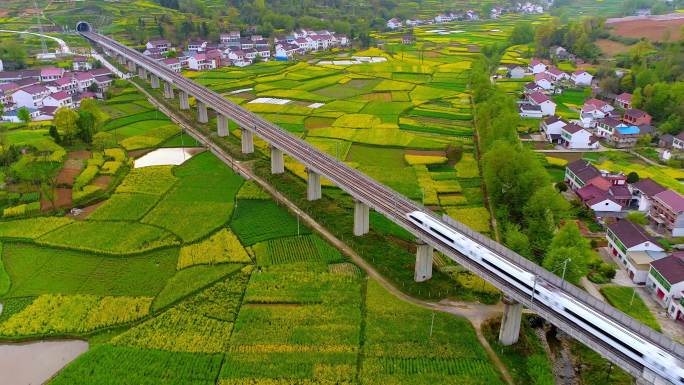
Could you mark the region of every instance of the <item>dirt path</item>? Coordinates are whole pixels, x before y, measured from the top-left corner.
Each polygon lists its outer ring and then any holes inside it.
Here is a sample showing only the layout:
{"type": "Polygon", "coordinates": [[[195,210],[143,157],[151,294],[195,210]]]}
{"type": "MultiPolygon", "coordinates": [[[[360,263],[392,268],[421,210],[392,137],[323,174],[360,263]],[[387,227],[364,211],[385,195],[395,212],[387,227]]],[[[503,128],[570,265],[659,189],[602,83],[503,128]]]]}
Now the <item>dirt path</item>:
{"type": "Polygon", "coordinates": [[[189,122],[157,101],[155,97],[134,82],[130,82],[147,96],[149,100],[176,123],[180,125],[200,143],[216,149],[219,153],[213,152],[230,167],[247,178],[253,180],[273,196],[275,200],[283,205],[337,248],[352,259],[352,261],[365,271],[369,277],[375,280],[396,297],[406,302],[428,309],[452,314],[463,317],[469,320],[475,329],[478,339],[508,385],[515,385],[507,368],[495,353],[483,335],[481,329],[481,325],[484,320],[501,314],[503,309],[502,304],[492,305],[486,305],[477,303],[461,302],[449,300],[443,300],[438,303],[417,299],[407,295],[394,286],[351,248],[317,222],[271,185],[253,173],[248,163],[239,162],[217,147],[208,143],[201,133],[195,130],[189,122]]]}
{"type": "Polygon", "coordinates": [[[55,341],[43,341],[15,344],[0,344],[0,373],[2,373],[2,384],[15,385],[33,385],[45,383],[64,367],[80,355],[89,349],[88,342],[79,340],[60,340],[55,341]]]}

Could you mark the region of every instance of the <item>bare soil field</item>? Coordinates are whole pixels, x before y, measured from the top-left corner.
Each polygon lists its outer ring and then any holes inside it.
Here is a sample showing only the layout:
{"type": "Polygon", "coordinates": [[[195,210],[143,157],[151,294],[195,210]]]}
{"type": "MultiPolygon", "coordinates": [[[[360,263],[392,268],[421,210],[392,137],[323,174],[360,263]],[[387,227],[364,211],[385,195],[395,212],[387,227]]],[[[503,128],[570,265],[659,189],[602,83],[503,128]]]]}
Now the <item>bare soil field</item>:
{"type": "Polygon", "coordinates": [[[604,55],[610,57],[622,53],[629,51],[630,46],[617,42],[607,39],[601,39],[596,41],[596,45],[600,48],[604,55]]]}
{"type": "Polygon", "coordinates": [[[663,15],[651,17],[637,18],[610,19],[606,24],[613,29],[611,33],[618,36],[622,36],[632,38],[646,38],[653,41],[662,41],[666,35],[667,30],[670,34],[670,40],[678,40],[681,36],[681,29],[684,24],[684,14],[672,14],[670,15],[663,15]]]}

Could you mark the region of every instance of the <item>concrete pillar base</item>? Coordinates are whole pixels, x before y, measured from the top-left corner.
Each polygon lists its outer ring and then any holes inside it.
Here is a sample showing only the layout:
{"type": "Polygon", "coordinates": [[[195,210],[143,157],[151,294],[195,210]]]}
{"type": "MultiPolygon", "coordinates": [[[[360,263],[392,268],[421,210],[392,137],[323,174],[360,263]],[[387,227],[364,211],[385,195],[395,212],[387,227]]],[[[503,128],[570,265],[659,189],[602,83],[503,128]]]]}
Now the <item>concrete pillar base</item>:
{"type": "Polygon", "coordinates": [[[185,110],[189,109],[190,108],[188,96],[187,92],[181,90],[180,92],[179,90],[180,108],[180,109],[185,110]]]}
{"type": "Polygon", "coordinates": [[[128,64],[128,68],[130,73],[134,74],[136,72],[136,68],[137,68],[135,63],[131,61],[129,61],[128,64]]]}
{"type": "Polygon", "coordinates": [[[197,99],[196,105],[197,103],[198,113],[198,121],[201,123],[207,123],[208,121],[208,114],[207,107],[205,103],[198,100],[197,99]]]}
{"type": "Polygon", "coordinates": [[[517,342],[519,338],[522,310],[522,305],[514,300],[506,296],[505,295],[502,301],[504,304],[504,312],[502,318],[499,336],[499,341],[502,345],[507,346],[511,345],[517,342]]]}
{"type": "Polygon", "coordinates": [[[322,195],[321,189],[320,174],[317,173],[310,169],[307,169],[307,200],[311,201],[320,199],[322,195]]]}
{"type": "Polygon", "coordinates": [[[355,236],[361,236],[367,234],[369,231],[369,207],[365,204],[359,201],[355,201],[354,216],[354,227],[353,232],[355,236]]]}
{"type": "Polygon", "coordinates": [[[284,160],[283,151],[271,145],[271,174],[280,174],[284,173],[284,160]]]}
{"type": "Polygon", "coordinates": [[[160,86],[160,81],[158,76],[153,74],[150,74],[150,76],[151,88],[156,89],[158,89],[160,86]]]}
{"type": "Polygon", "coordinates": [[[142,80],[147,80],[147,71],[142,67],[138,67],[138,74],[139,78],[144,79],[142,80]]]}
{"type": "MultiPolygon", "coordinates": [[[[171,83],[165,82],[164,85],[164,97],[168,99],[172,99],[174,98],[174,94],[173,87],[171,83]]],[[[154,83],[153,81],[152,86],[154,89],[154,83]]]]}
{"type": "Polygon", "coordinates": [[[242,153],[246,154],[250,154],[254,152],[254,143],[253,132],[245,129],[241,129],[241,139],[242,153]]]}
{"type": "Polygon", "coordinates": [[[422,242],[417,244],[416,261],[414,275],[414,280],[417,282],[423,282],[428,280],[432,278],[432,273],[433,255],[434,251],[432,246],[422,242]]]}
{"type": "Polygon", "coordinates": [[[229,135],[228,124],[228,119],[224,115],[218,114],[217,117],[217,133],[219,137],[225,137],[229,135]]]}
{"type": "Polygon", "coordinates": [[[119,55],[117,55],[117,58],[118,64],[123,65],[127,64],[126,63],[126,62],[123,56],[119,55]]]}

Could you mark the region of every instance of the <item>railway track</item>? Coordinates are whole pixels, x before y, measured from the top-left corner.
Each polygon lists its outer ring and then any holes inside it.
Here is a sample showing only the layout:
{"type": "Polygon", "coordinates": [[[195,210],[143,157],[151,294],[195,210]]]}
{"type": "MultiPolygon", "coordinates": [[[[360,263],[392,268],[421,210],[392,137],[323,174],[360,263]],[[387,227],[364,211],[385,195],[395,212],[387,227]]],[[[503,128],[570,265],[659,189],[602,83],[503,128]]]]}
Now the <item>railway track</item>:
{"type": "MultiPolygon", "coordinates": [[[[232,120],[241,127],[252,132],[317,173],[327,178],[355,198],[384,215],[419,238],[426,241],[455,261],[466,266],[511,296],[548,319],[555,319],[558,326],[608,358],[634,375],[638,377],[643,369],[642,365],[586,331],[562,315],[538,301],[530,303],[527,295],[504,280],[482,268],[455,251],[452,247],[419,228],[407,219],[407,214],[414,211],[421,211],[441,222],[439,216],[327,154],[320,151],[300,138],[293,136],[274,124],[175,72],[154,60],[111,39],[92,32],[82,32],[83,36],[91,41],[128,58],[165,81],[202,102],[220,114],[232,120]]],[[[611,307],[613,314],[603,312],[592,303],[586,301],[572,294],[567,294],[589,307],[635,333],[646,340],[677,356],[681,361],[684,357],[684,347],[649,329],[649,333],[638,333],[644,328],[634,319],[627,319],[611,307]]],[[[466,233],[461,233],[515,264],[511,259],[500,253],[494,248],[466,233]]],[[[555,285],[555,289],[569,293],[561,286],[555,285]]]]}

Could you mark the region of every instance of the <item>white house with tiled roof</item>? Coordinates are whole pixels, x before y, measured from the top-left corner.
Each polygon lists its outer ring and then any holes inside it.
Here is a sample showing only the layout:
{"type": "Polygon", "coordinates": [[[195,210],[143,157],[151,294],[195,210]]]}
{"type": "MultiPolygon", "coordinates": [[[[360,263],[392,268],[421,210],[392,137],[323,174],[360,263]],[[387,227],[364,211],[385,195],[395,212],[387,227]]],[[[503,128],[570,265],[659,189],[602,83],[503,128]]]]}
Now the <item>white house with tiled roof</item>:
{"type": "Polygon", "coordinates": [[[532,105],[536,105],[540,107],[544,116],[554,115],[556,108],[556,104],[546,95],[540,92],[533,92],[527,95],[528,100],[532,105]]]}
{"type": "Polygon", "coordinates": [[[606,229],[606,237],[610,251],[624,266],[627,270],[630,277],[634,283],[645,284],[648,273],[648,269],[644,270],[641,266],[642,254],[636,254],[629,258],[629,253],[644,252],[662,252],[665,250],[658,244],[639,226],[627,220],[619,220],[616,222],[608,225],[606,229]]]}
{"type": "Polygon", "coordinates": [[[578,86],[587,86],[591,85],[593,78],[593,76],[588,72],[584,70],[578,70],[574,72],[573,72],[570,78],[573,83],[578,86]]]}

